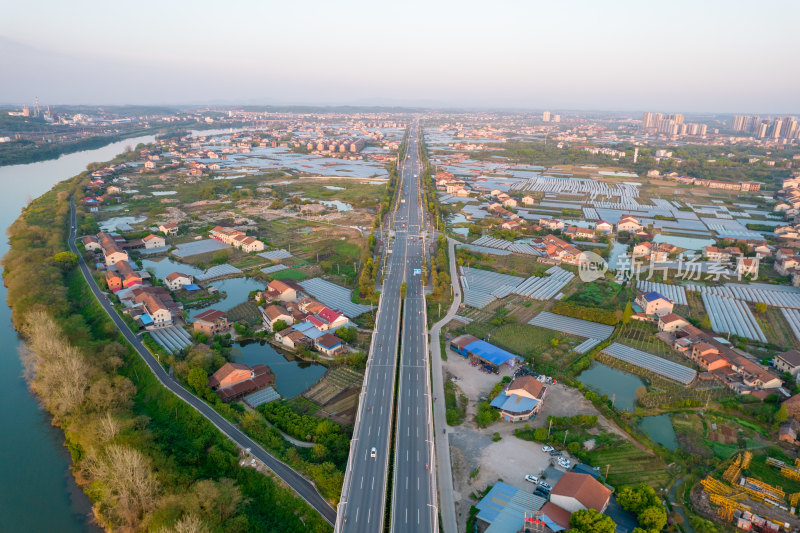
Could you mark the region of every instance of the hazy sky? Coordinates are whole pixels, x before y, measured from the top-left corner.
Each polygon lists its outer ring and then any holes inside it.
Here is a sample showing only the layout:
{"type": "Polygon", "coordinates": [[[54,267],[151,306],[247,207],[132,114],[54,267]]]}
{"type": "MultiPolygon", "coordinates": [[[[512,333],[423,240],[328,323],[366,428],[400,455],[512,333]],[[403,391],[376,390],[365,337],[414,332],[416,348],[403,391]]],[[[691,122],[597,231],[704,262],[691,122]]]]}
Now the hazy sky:
{"type": "Polygon", "coordinates": [[[612,0],[372,1],[317,0],[281,1],[153,1],[119,2],[79,0],[31,2],[0,0],[0,103],[28,103],[36,96],[44,103],[158,104],[163,103],[363,104],[573,109],[791,113],[800,112],[800,70],[798,66],[800,1],[724,0],[616,1],[612,0]]]}

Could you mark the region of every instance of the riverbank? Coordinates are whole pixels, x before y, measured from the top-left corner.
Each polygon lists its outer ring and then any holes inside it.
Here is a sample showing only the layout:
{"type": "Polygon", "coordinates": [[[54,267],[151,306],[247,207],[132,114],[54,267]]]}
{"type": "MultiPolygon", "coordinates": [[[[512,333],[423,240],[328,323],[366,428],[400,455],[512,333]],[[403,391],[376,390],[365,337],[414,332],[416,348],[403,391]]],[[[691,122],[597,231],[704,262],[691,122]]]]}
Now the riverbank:
{"type": "Polygon", "coordinates": [[[106,529],[169,527],[191,515],[212,530],[257,530],[327,531],[330,527],[308,506],[271,479],[239,466],[237,449],[205,419],[162,387],[119,335],[74,268],[61,269],[50,258],[66,249],[68,199],[86,177],[86,173],[61,183],[29,205],[9,231],[11,249],[4,259],[9,300],[17,326],[25,331],[35,356],[27,361],[36,372],[30,383],[63,432],[73,460],[73,472],[80,486],[89,491],[97,519],[106,529]],[[122,502],[113,481],[118,478],[113,467],[126,461],[135,465],[135,471],[149,481],[147,492],[122,502]],[[197,491],[209,489],[218,497],[240,502],[223,515],[210,514],[195,506],[197,491]],[[66,389],[51,388],[48,379],[65,360],[70,366],[61,370],[75,377],[66,389]],[[39,323],[47,325],[56,344],[44,350],[40,338],[34,335],[39,323]]]}

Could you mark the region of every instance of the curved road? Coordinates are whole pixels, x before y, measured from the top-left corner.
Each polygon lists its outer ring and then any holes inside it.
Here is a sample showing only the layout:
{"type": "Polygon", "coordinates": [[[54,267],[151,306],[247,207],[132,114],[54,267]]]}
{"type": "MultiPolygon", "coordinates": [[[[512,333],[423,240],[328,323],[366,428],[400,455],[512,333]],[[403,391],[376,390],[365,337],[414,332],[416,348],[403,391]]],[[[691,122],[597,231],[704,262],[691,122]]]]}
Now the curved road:
{"type": "Polygon", "coordinates": [[[455,255],[455,241],[448,237],[449,259],[451,280],[454,293],[454,299],[445,317],[433,325],[430,330],[430,359],[432,367],[434,393],[441,401],[434,402],[434,411],[437,470],[442,528],[445,533],[458,533],[458,526],[455,511],[454,491],[450,458],[449,433],[446,421],[446,411],[442,362],[440,351],[440,331],[458,312],[461,301],[461,294],[459,277],[457,271],[455,255]]]}
{"type": "Polygon", "coordinates": [[[114,309],[105,295],[100,289],[91,274],[90,270],[75,243],[76,213],[74,202],[71,198],[70,203],[71,212],[70,221],[69,246],[72,252],[78,255],[80,269],[93,294],[127,340],[135,349],[162,385],[195,409],[215,426],[227,437],[243,449],[249,449],[251,454],[262,462],[278,477],[291,488],[323,517],[332,526],[336,520],[336,512],[318,492],[313,483],[271,455],[263,448],[246,435],[237,427],[225,419],[212,408],[184,388],[167,373],[156,359],[142,343],[139,337],[134,334],[114,309]]]}

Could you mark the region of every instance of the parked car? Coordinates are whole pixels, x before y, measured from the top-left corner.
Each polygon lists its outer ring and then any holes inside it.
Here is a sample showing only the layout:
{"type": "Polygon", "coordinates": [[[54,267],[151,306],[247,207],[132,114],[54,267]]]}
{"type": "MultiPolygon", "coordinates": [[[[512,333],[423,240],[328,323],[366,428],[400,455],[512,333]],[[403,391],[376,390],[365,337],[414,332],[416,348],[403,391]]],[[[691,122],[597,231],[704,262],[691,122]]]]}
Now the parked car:
{"type": "Polygon", "coordinates": [[[546,445],[542,447],[542,452],[550,452],[554,451],[554,448],[552,446],[546,445]]]}
{"type": "Polygon", "coordinates": [[[552,490],[552,486],[548,483],[540,480],[539,482],[538,480],[538,485],[544,488],[549,491],[552,490]]]}
{"type": "Polygon", "coordinates": [[[539,481],[538,477],[531,475],[525,475],[525,480],[538,485],[539,481]]]}
{"type": "Polygon", "coordinates": [[[562,457],[560,457],[558,461],[559,466],[561,466],[566,469],[569,469],[571,465],[570,461],[562,457]]]}
{"type": "Polygon", "coordinates": [[[533,494],[542,497],[546,499],[550,497],[550,492],[545,489],[542,487],[537,487],[534,490],[533,494]]]}
{"type": "Polygon", "coordinates": [[[550,451],[550,455],[553,456],[558,456],[562,455],[562,452],[560,450],[556,450],[554,449],[550,451]]]}

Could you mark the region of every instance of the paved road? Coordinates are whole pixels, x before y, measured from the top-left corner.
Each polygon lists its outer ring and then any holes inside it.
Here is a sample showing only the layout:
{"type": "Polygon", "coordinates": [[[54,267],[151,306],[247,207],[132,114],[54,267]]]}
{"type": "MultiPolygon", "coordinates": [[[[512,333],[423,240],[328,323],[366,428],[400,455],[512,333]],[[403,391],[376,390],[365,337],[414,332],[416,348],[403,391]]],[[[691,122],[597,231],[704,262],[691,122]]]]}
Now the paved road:
{"type": "Polygon", "coordinates": [[[392,528],[398,530],[396,518],[409,516],[409,531],[433,531],[436,524],[431,495],[432,467],[429,450],[424,450],[425,412],[424,403],[429,396],[424,392],[426,369],[406,362],[419,357],[419,346],[425,346],[424,314],[420,314],[421,290],[420,277],[413,274],[413,269],[421,266],[422,244],[419,239],[420,207],[416,175],[420,172],[415,125],[409,135],[409,158],[400,162],[398,196],[391,229],[394,235],[384,272],[384,279],[364,384],[361,395],[336,527],[336,532],[382,532],[384,526],[395,384],[401,320],[401,284],[407,282],[407,301],[404,314],[402,358],[395,463],[394,491],[392,497],[392,528]],[[416,441],[399,443],[403,435],[424,440],[421,448],[416,441]],[[422,422],[406,419],[420,412],[422,422]],[[407,397],[407,390],[413,391],[413,397],[407,397]],[[370,457],[374,447],[376,457],[370,457]]]}
{"type": "Polygon", "coordinates": [[[461,300],[461,291],[456,268],[455,247],[455,240],[448,238],[450,269],[454,299],[445,317],[431,327],[429,345],[433,379],[433,393],[437,399],[434,403],[435,434],[437,467],[437,477],[439,492],[439,499],[442,527],[443,533],[457,533],[458,525],[455,510],[454,492],[450,458],[449,435],[450,429],[446,423],[446,409],[444,399],[444,387],[442,363],[440,352],[440,330],[446,324],[457,314],[461,300]]]}
{"type": "Polygon", "coordinates": [[[179,398],[194,408],[214,425],[226,436],[243,449],[250,449],[250,453],[265,464],[271,471],[290,487],[323,517],[330,525],[336,522],[336,512],[318,492],[311,482],[282,462],[275,458],[236,427],[170,377],[157,360],[142,343],[139,337],[134,334],[113,308],[106,296],[99,288],[75,243],[76,214],[74,204],[71,199],[71,225],[69,241],[70,249],[79,256],[81,271],[94,295],[128,341],[135,349],[159,381],[179,398]]]}
{"type": "Polygon", "coordinates": [[[404,310],[397,411],[391,532],[433,532],[438,531],[438,521],[433,434],[432,402],[430,386],[428,358],[426,303],[422,278],[415,270],[421,270],[425,256],[423,234],[426,230],[418,177],[420,170],[418,159],[418,128],[415,124],[411,131],[409,146],[409,157],[406,161],[402,191],[407,200],[398,214],[399,221],[407,224],[406,232],[401,231],[398,239],[405,237],[407,241],[407,255],[403,273],[407,283],[407,289],[404,310]]]}

